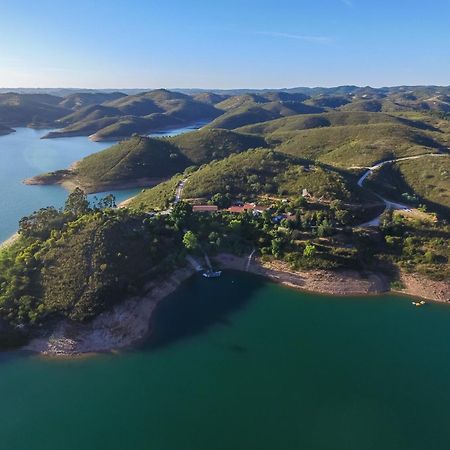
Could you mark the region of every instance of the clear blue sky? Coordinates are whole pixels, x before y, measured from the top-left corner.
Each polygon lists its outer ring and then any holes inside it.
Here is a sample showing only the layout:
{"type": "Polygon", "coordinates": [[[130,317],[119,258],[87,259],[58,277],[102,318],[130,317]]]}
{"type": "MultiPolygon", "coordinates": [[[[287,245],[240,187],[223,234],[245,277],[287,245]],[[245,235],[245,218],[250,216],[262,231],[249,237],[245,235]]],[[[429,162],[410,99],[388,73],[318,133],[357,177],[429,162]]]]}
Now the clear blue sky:
{"type": "Polygon", "coordinates": [[[379,86],[405,84],[450,84],[450,0],[442,0],[141,0],[0,0],[0,87],[71,87],[114,88],[199,87],[210,88],[320,86],[348,84],[379,86]]]}

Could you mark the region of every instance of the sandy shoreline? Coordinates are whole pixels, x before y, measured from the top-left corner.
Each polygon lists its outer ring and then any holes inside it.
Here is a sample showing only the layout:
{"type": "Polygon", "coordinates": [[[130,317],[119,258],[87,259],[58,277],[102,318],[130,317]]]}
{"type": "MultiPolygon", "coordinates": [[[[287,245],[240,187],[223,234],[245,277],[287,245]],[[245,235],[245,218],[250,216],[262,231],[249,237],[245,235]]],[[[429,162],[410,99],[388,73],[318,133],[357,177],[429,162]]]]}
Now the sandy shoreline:
{"type": "MultiPolygon", "coordinates": [[[[34,339],[23,349],[51,356],[70,356],[113,351],[130,348],[143,340],[150,332],[150,319],[158,303],[177,289],[180,283],[192,276],[194,272],[190,267],[175,271],[168,279],[151,282],[145,288],[145,295],[128,299],[117,305],[110,311],[104,312],[88,324],[77,324],[62,322],[47,336],[34,339]]],[[[390,292],[389,279],[384,275],[368,271],[364,272],[352,270],[324,271],[320,270],[302,271],[294,271],[283,261],[264,262],[257,258],[251,260],[247,257],[240,257],[229,254],[221,254],[213,258],[214,267],[250,272],[267,278],[277,283],[304,291],[339,296],[375,295],[390,292]]],[[[428,280],[417,275],[403,274],[401,279],[406,288],[394,292],[441,302],[450,302],[450,283],[428,280]]]]}

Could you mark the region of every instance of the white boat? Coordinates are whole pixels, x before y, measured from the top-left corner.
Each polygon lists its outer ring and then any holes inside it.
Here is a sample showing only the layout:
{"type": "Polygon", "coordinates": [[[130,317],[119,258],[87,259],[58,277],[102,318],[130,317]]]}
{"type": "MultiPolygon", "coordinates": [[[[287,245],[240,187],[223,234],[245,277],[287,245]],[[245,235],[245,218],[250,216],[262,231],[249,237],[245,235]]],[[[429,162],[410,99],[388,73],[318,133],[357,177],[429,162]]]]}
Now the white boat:
{"type": "Polygon", "coordinates": [[[217,278],[221,276],[222,271],[218,271],[208,270],[203,273],[203,277],[208,278],[217,278]]]}

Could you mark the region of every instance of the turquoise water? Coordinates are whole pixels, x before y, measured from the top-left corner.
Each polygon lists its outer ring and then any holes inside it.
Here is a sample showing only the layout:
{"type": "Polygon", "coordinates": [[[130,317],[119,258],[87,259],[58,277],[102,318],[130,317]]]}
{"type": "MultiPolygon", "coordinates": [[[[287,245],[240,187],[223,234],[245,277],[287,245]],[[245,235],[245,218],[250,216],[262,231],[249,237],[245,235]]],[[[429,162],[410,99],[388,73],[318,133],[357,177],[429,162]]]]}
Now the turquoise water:
{"type": "Polygon", "coordinates": [[[301,293],[269,283],[248,274],[228,272],[220,279],[193,278],[161,305],[155,318],[153,338],[141,349],[127,353],[74,360],[53,360],[13,354],[4,355],[0,361],[0,426],[1,448],[7,450],[125,450],[297,450],[448,450],[450,440],[450,308],[435,303],[415,309],[407,298],[389,296],[342,299],[301,293]]]}
{"type": "MultiPolygon", "coordinates": [[[[112,142],[92,142],[86,137],[76,137],[40,140],[42,136],[47,134],[49,130],[35,130],[28,128],[18,128],[16,132],[5,136],[0,136],[0,242],[8,238],[16,231],[19,219],[39,208],[52,205],[58,207],[62,206],[67,196],[67,192],[60,186],[26,186],[21,182],[26,178],[42,173],[68,167],[72,163],[90,154],[101,150],[112,145],[112,142]]],[[[112,191],[119,202],[136,194],[140,190],[134,189],[112,191]]],[[[155,136],[171,136],[191,131],[201,125],[177,129],[155,134],[155,136]]],[[[101,193],[96,195],[102,197],[101,193]]]]}

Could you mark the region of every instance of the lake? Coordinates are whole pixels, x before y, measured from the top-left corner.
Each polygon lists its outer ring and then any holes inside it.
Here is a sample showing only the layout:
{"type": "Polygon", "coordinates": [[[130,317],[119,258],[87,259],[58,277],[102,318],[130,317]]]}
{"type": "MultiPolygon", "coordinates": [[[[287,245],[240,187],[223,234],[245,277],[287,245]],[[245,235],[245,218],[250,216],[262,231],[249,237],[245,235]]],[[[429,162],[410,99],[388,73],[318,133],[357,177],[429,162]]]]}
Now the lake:
{"type": "Polygon", "coordinates": [[[3,354],[0,360],[0,424],[1,448],[7,450],[125,450],[293,450],[297,449],[318,450],[448,450],[450,440],[450,309],[445,305],[431,304],[415,309],[408,298],[390,296],[351,298],[336,298],[303,293],[275,285],[250,274],[227,271],[221,279],[192,278],[160,305],[155,318],[153,338],[140,349],[124,353],[67,360],[54,360],[16,354],[3,354]]]}
{"type": "MultiPolygon", "coordinates": [[[[21,182],[25,179],[41,173],[65,168],[74,162],[88,155],[113,145],[111,142],[92,142],[86,137],[76,137],[52,139],[39,139],[51,130],[36,130],[28,128],[17,128],[17,132],[0,137],[0,242],[11,236],[17,229],[20,218],[42,207],[50,206],[63,207],[68,192],[59,186],[26,186],[21,182]]],[[[154,137],[172,136],[194,130],[204,124],[198,124],[191,126],[153,134],[154,137]]],[[[140,189],[130,189],[118,191],[112,191],[118,202],[126,199],[136,194],[140,189]]],[[[101,193],[96,195],[102,197],[101,193]]]]}

